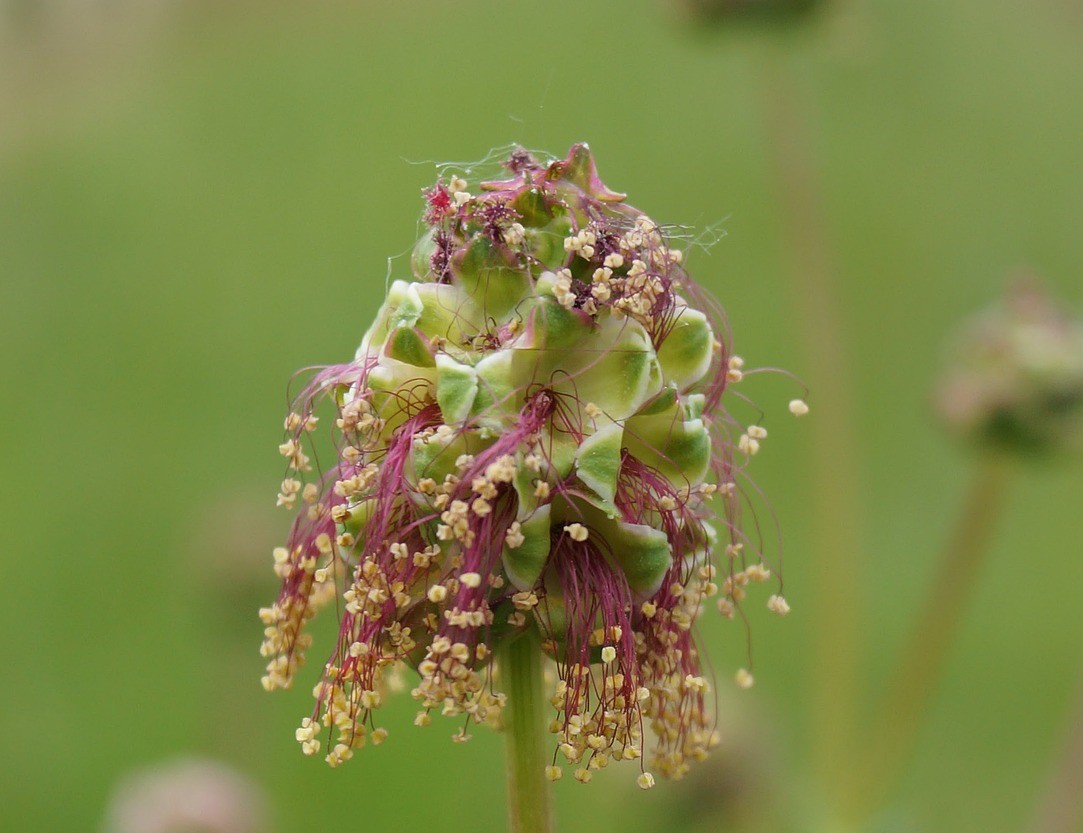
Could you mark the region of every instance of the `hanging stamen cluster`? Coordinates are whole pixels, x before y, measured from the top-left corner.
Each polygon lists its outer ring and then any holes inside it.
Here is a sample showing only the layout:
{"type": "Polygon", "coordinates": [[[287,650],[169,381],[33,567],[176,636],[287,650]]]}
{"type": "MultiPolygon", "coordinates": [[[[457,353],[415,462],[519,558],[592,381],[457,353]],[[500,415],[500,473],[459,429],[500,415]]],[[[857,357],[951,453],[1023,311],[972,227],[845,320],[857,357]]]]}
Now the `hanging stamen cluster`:
{"type": "MultiPolygon", "coordinates": [[[[316,708],[296,732],[303,751],[339,765],[367,742],[381,743],[388,734],[375,720],[396,668],[416,670],[417,725],[428,725],[434,710],[462,721],[454,739],[467,740],[472,723],[498,723],[505,696],[493,687],[490,659],[495,645],[524,628],[538,628],[556,667],[553,779],[568,761],[581,782],[615,759],[639,760],[651,735],[656,748],[650,766],[661,775],[678,777],[717,743],[692,630],[706,599],[716,596],[722,613],[732,619],[750,583],[772,575],[738,525],[742,468],[767,432],[749,425],[735,446],[729,437],[736,424],[720,406],[724,390],[741,379],[741,361],[726,348],[721,322],[659,226],[600,183],[587,147],[579,145],[563,160],[544,164],[518,149],[505,164],[512,178],[484,183],[476,194],[455,175],[426,191],[428,232],[413,254],[414,281],[394,281],[353,362],[321,370],[297,398],[280,449],[288,468],[277,502],[298,513],[286,545],[274,553],[282,588],[274,605],[263,610],[267,689],[289,688],[312,641],[303,629],[318,609],[338,599],[339,636],[315,690],[316,708]],[[310,440],[322,402],[331,402],[335,465],[311,483],[310,440]]],[[[789,609],[777,593],[770,604],[777,614],[789,609]]],[[[655,777],[643,770],[639,786],[651,787],[655,777]]]]}

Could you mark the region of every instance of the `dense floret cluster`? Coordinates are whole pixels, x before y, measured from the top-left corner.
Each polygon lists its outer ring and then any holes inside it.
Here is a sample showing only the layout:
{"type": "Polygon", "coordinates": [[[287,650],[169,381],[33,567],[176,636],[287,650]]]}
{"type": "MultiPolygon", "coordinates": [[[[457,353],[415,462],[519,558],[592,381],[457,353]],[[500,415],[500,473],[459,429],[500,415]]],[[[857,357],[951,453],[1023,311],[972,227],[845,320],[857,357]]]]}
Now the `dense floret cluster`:
{"type": "MultiPolygon", "coordinates": [[[[739,526],[741,468],[767,434],[761,426],[738,427],[722,408],[723,393],[743,376],[742,361],[730,352],[717,305],[692,282],[662,228],[602,184],[587,146],[577,144],[564,159],[546,163],[519,149],[505,161],[506,179],[471,184],[456,176],[445,177],[426,192],[425,233],[412,255],[412,280],[394,280],[353,361],[317,372],[288,417],[282,451],[290,468],[277,499],[299,513],[286,545],[274,555],[282,589],[274,605],[263,610],[267,689],[289,687],[312,639],[303,629],[318,609],[338,599],[339,638],[315,691],[317,709],[296,732],[303,749],[337,766],[366,742],[381,743],[388,733],[374,723],[391,669],[405,665],[416,670],[417,725],[427,725],[432,711],[462,717],[461,741],[472,723],[497,721],[503,700],[490,673],[493,646],[526,628],[539,628],[546,653],[555,661],[553,778],[563,757],[582,781],[614,759],[640,759],[646,735],[654,738],[653,770],[676,777],[717,742],[692,629],[706,598],[732,619],[750,584],[772,576],[739,526]],[[306,435],[317,429],[317,405],[331,402],[337,464],[313,478],[306,435]]],[[[782,596],[772,595],[768,605],[778,614],[789,610],[782,596]]]]}

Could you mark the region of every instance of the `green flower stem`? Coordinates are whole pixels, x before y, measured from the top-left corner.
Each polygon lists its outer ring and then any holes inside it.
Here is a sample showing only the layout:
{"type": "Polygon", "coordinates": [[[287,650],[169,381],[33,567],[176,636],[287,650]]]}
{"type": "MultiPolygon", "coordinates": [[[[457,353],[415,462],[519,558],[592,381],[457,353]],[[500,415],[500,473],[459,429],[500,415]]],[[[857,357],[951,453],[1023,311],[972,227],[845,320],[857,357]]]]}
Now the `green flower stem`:
{"type": "Polygon", "coordinates": [[[551,806],[548,781],[545,774],[547,747],[545,739],[545,701],[543,689],[542,653],[537,628],[531,628],[499,649],[497,656],[501,685],[507,697],[503,715],[507,748],[507,768],[509,833],[551,833],[551,806]]]}
{"type": "Polygon", "coordinates": [[[819,143],[810,110],[812,93],[787,53],[788,44],[767,43],[761,62],[766,147],[779,203],[785,253],[791,273],[792,297],[800,299],[796,330],[807,366],[806,377],[813,394],[809,423],[812,470],[822,475],[812,496],[811,562],[816,564],[806,593],[818,638],[814,642],[812,665],[816,670],[810,700],[816,734],[813,740],[814,766],[832,803],[842,805],[854,783],[855,717],[857,710],[858,671],[861,666],[862,600],[861,582],[863,553],[859,523],[855,519],[863,517],[854,377],[846,341],[837,265],[830,244],[830,231],[814,150],[819,143]]]}
{"type": "Polygon", "coordinates": [[[1066,735],[1059,757],[1039,803],[1030,828],[1030,833],[1076,833],[1083,828],[1083,794],[1079,787],[1083,782],[1083,677],[1081,679],[1074,712],[1066,728],[1066,735]]]}
{"type": "Polygon", "coordinates": [[[885,697],[875,712],[866,765],[863,769],[866,780],[857,800],[855,820],[864,819],[880,805],[915,747],[922,723],[941,675],[948,652],[955,640],[962,618],[993,539],[993,530],[1002,513],[1013,476],[1011,461],[999,455],[988,453],[975,467],[970,485],[960,513],[936,568],[933,587],[910,633],[894,670],[890,675],[885,697]]]}

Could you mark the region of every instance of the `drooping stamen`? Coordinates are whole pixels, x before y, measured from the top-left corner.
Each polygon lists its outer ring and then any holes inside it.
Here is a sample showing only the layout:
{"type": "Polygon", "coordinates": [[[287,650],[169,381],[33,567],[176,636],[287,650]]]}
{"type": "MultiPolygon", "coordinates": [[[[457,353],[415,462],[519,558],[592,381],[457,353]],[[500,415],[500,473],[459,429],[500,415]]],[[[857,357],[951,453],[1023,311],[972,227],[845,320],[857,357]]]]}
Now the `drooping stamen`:
{"type": "Polygon", "coordinates": [[[555,726],[564,755],[572,762],[582,762],[592,768],[600,768],[612,753],[621,757],[639,757],[642,733],[640,676],[632,617],[633,596],[625,577],[611,566],[611,556],[606,553],[606,542],[597,535],[578,540],[561,527],[553,527],[549,564],[552,576],[560,589],[560,609],[551,606],[548,598],[543,599],[537,615],[555,638],[558,633],[563,646],[555,649],[560,683],[553,703],[559,714],[555,726]],[[592,674],[590,666],[601,659],[601,673],[592,674]],[[561,618],[561,627],[554,627],[556,616],[561,618]]]}

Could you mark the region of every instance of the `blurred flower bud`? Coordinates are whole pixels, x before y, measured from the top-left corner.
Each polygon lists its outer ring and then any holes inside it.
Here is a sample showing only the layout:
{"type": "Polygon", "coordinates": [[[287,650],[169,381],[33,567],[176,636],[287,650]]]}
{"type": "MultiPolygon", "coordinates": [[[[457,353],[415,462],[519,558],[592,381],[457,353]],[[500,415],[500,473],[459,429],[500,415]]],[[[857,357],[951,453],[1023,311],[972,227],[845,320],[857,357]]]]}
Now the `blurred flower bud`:
{"type": "Polygon", "coordinates": [[[822,0],[679,0],[685,12],[693,21],[711,24],[721,24],[736,21],[784,22],[801,18],[811,13],[824,4],[822,0]]]}
{"type": "Polygon", "coordinates": [[[117,787],[106,811],[103,833],[265,833],[269,830],[267,798],[252,780],[220,762],[196,759],[183,759],[137,771],[123,778],[117,787]]]}
{"type": "Polygon", "coordinates": [[[1083,326],[1055,303],[1038,283],[1029,279],[1012,287],[998,304],[973,319],[960,333],[935,397],[938,414],[950,430],[970,442],[1016,453],[1046,452],[1059,450],[1079,439],[1083,409],[1083,326]]]}

